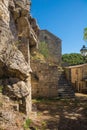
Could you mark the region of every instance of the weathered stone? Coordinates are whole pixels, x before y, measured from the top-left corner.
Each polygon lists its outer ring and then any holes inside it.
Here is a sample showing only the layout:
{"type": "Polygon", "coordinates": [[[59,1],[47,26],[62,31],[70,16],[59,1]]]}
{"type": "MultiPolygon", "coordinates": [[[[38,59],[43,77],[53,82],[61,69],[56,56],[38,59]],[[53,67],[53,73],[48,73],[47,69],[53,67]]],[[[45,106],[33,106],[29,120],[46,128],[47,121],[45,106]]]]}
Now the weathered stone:
{"type": "Polygon", "coordinates": [[[15,117],[12,115],[12,112],[8,112],[7,110],[7,112],[3,111],[0,113],[0,118],[1,116],[3,120],[11,122],[13,120],[14,120],[15,117]]]}
{"type": "Polygon", "coordinates": [[[24,121],[26,118],[26,117],[23,113],[19,113],[19,106],[17,101],[15,102],[11,100],[5,95],[2,95],[0,92],[0,129],[13,130],[23,130],[23,125],[24,121]]]}
{"type": "Polygon", "coordinates": [[[47,44],[48,52],[49,50],[49,55],[47,59],[47,62],[55,63],[56,64],[61,65],[61,39],[56,36],[47,30],[40,30],[39,33],[39,38],[40,42],[45,42],[47,44]]]}
{"type": "Polygon", "coordinates": [[[18,27],[18,32],[19,32],[18,36],[22,38],[25,38],[23,37],[28,38],[29,38],[30,43],[29,41],[30,46],[36,46],[37,42],[38,44],[38,39],[33,29],[32,29],[28,20],[27,17],[20,17],[17,21],[18,25],[17,23],[18,27]]]}
{"type": "Polygon", "coordinates": [[[14,0],[9,0],[9,9],[12,10],[15,8],[14,0]]]}
{"type": "Polygon", "coordinates": [[[36,60],[32,61],[31,60],[31,65],[33,72],[33,77],[31,78],[32,80],[31,79],[32,83],[31,81],[32,85],[32,96],[33,98],[42,97],[48,98],[57,97],[58,95],[58,81],[59,75],[58,70],[58,66],[54,65],[50,65],[46,63],[39,63],[41,62],[36,60]]]}
{"type": "Polygon", "coordinates": [[[28,21],[27,17],[20,17],[17,22],[18,24],[17,23],[18,27],[18,29],[19,35],[18,33],[19,37],[24,37],[28,38],[29,36],[30,29],[30,25],[28,21]]]}
{"type": "Polygon", "coordinates": [[[1,54],[0,61],[2,64],[1,69],[2,67],[3,72],[3,76],[4,75],[6,75],[6,73],[4,74],[4,69],[7,73],[7,74],[11,74],[9,75],[17,77],[24,79],[22,78],[25,78],[29,76],[29,72],[32,70],[28,68],[30,68],[25,60],[23,55],[22,54],[18,49],[17,51],[17,48],[13,45],[8,44],[8,46],[4,48],[3,49],[1,54]],[[4,55],[3,53],[4,51],[4,55]]]}
{"type": "Polygon", "coordinates": [[[1,0],[0,3],[0,78],[1,83],[0,83],[3,87],[3,94],[5,94],[9,96],[12,99],[19,100],[17,101],[21,100],[19,104],[19,109],[20,109],[25,113],[28,115],[31,110],[31,84],[30,75],[31,71],[30,64],[30,48],[28,47],[32,46],[36,47],[37,42],[38,44],[38,39],[32,27],[28,18],[30,11],[30,0],[1,0]],[[26,46],[26,55],[20,48],[21,45],[24,46],[22,45],[26,46]]]}
{"type": "Polygon", "coordinates": [[[29,92],[28,87],[25,82],[21,81],[18,82],[12,85],[8,85],[5,87],[7,94],[8,92],[7,96],[9,93],[9,96],[13,98],[17,98],[21,99],[29,95],[29,92]]]}
{"type": "Polygon", "coordinates": [[[7,24],[5,25],[9,26],[9,22],[10,20],[8,8],[9,2],[9,0],[2,0],[4,1],[1,0],[0,3],[0,20],[2,20],[7,24]]]}
{"type": "Polygon", "coordinates": [[[16,5],[16,7],[19,7],[23,9],[21,10],[26,10],[28,14],[29,11],[30,13],[30,4],[31,4],[30,0],[14,0],[14,1],[16,5]]]}
{"type": "Polygon", "coordinates": [[[20,8],[16,8],[16,10],[15,8],[13,12],[14,20],[17,20],[20,16],[20,11],[21,9],[20,8]]]}
{"type": "Polygon", "coordinates": [[[16,84],[13,84],[13,87],[12,85],[15,95],[20,98],[25,97],[29,95],[29,94],[28,90],[29,92],[28,86],[24,83],[26,82],[21,81],[16,84]]]}
{"type": "Polygon", "coordinates": [[[49,98],[58,97],[58,96],[62,98],[68,98],[72,97],[71,98],[75,96],[74,93],[74,91],[72,87],[67,81],[65,77],[64,71],[57,65],[53,64],[54,65],[47,63],[41,63],[41,61],[39,60],[33,60],[32,62],[31,60],[31,65],[33,73],[32,76],[31,80],[32,82],[31,81],[32,85],[32,97],[35,98],[42,97],[49,98]]]}
{"type": "Polygon", "coordinates": [[[39,35],[39,30],[40,30],[38,25],[37,24],[36,20],[29,15],[28,18],[33,29],[37,36],[39,35]]]}

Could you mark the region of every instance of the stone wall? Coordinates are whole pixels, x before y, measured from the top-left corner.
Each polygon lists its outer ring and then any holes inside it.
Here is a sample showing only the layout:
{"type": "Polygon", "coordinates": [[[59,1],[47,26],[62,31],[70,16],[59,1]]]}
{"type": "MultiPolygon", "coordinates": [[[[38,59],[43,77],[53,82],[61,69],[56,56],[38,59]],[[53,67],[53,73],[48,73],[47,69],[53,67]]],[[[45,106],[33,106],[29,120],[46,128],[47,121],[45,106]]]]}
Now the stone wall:
{"type": "Polygon", "coordinates": [[[39,40],[39,44],[41,44],[41,42],[44,42],[47,46],[49,54],[47,55],[50,55],[46,58],[47,57],[42,58],[42,56],[38,56],[37,50],[36,53],[31,56],[34,58],[31,58],[32,78],[31,82],[32,84],[32,96],[33,98],[40,97],[47,97],[51,98],[56,97],[71,98],[69,97],[73,98],[75,96],[74,91],[71,84],[70,84],[69,80],[67,80],[64,72],[61,66],[61,39],[57,37],[53,34],[50,32],[46,30],[39,30],[39,36],[38,34],[39,40]],[[38,59],[40,60],[37,60],[38,59]]]}
{"type": "Polygon", "coordinates": [[[32,82],[31,81],[32,85],[32,96],[33,98],[38,97],[46,97],[44,98],[48,97],[51,98],[49,97],[53,98],[51,97],[57,97],[58,95],[58,81],[60,76],[60,72],[59,71],[58,66],[52,65],[47,64],[49,63],[42,63],[39,61],[35,60],[31,62],[31,67],[33,71],[31,80],[32,82]]]}
{"type": "Polygon", "coordinates": [[[34,60],[32,61],[31,62],[31,67],[33,71],[32,74],[31,78],[32,90],[32,97],[35,98],[41,98],[39,97],[46,98],[52,98],[56,97],[67,98],[73,98],[75,96],[74,91],[72,87],[66,79],[64,70],[59,66],[57,65],[46,63],[40,60],[34,60]]]}
{"type": "Polygon", "coordinates": [[[81,64],[83,65],[78,65],[67,67],[65,67],[65,72],[67,80],[71,83],[76,92],[78,92],[87,93],[87,64],[81,64]]]}
{"type": "Polygon", "coordinates": [[[60,64],[61,66],[61,39],[56,36],[50,32],[46,30],[40,30],[39,33],[39,38],[40,42],[45,42],[47,44],[49,52],[49,56],[48,61],[51,62],[55,63],[59,65],[60,64]]]}

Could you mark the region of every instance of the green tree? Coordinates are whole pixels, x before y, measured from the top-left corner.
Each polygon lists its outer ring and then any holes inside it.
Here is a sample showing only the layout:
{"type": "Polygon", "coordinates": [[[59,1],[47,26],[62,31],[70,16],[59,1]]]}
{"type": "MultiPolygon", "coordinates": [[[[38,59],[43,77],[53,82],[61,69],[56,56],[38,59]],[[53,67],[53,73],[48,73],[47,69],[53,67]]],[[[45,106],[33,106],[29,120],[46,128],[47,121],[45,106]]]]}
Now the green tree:
{"type": "Polygon", "coordinates": [[[84,35],[83,39],[87,42],[87,28],[84,28],[84,35]]]}
{"type": "Polygon", "coordinates": [[[63,54],[62,56],[62,60],[63,64],[66,63],[69,65],[77,65],[81,64],[86,63],[86,61],[83,56],[79,53],[71,53],[69,54],[63,54]]]}

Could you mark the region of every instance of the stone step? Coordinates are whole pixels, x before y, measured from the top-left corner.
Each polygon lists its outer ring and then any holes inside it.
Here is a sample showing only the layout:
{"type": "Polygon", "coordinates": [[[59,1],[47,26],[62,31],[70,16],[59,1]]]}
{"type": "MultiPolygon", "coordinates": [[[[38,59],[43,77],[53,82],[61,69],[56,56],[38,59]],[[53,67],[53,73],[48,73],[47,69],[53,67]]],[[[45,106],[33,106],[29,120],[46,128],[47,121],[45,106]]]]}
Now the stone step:
{"type": "Polygon", "coordinates": [[[66,80],[66,75],[65,77],[64,71],[63,71],[59,73],[60,79],[59,77],[58,84],[58,95],[59,97],[63,97],[64,98],[65,97],[70,98],[71,97],[75,97],[75,94],[73,89],[70,83],[66,80]]]}
{"type": "Polygon", "coordinates": [[[68,95],[75,96],[75,94],[73,93],[58,93],[58,95],[68,95]]]}
{"type": "Polygon", "coordinates": [[[65,94],[70,93],[74,93],[74,91],[72,90],[68,91],[70,90],[66,91],[68,90],[58,90],[59,93],[67,93],[65,94]]]}
{"type": "Polygon", "coordinates": [[[73,90],[73,88],[69,86],[58,86],[58,89],[70,90],[73,90]]]}
{"type": "Polygon", "coordinates": [[[66,81],[59,81],[58,84],[70,84],[66,81]]]}
{"type": "Polygon", "coordinates": [[[66,92],[58,92],[58,94],[70,95],[73,95],[75,93],[73,92],[68,92],[70,93],[66,92]]]}
{"type": "Polygon", "coordinates": [[[64,95],[66,94],[60,94],[59,92],[58,96],[61,97],[73,97],[74,99],[75,95],[74,94],[70,94],[64,95]]]}
{"type": "Polygon", "coordinates": [[[58,86],[70,86],[72,85],[66,84],[58,84],[58,86]]]}
{"type": "Polygon", "coordinates": [[[62,89],[61,88],[73,90],[73,88],[69,86],[58,86],[58,89],[62,89]]]}

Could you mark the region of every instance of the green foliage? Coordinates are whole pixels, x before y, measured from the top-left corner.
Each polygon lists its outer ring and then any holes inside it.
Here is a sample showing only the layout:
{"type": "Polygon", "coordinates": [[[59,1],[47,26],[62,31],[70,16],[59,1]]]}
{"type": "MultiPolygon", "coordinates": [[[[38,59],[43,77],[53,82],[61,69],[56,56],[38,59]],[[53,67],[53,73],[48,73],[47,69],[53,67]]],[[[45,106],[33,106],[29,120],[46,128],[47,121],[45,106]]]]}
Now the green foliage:
{"type": "Polygon", "coordinates": [[[42,130],[46,130],[46,127],[47,125],[46,121],[43,121],[42,124],[42,130]]]}
{"type": "Polygon", "coordinates": [[[82,64],[87,62],[86,59],[87,58],[84,58],[81,54],[77,53],[71,53],[69,54],[63,54],[62,57],[62,61],[63,63],[67,63],[69,65],[77,65],[82,64]]]}
{"type": "Polygon", "coordinates": [[[84,28],[84,37],[83,37],[86,42],[87,42],[87,28],[84,28]]]}
{"type": "Polygon", "coordinates": [[[37,51],[32,54],[31,55],[31,59],[34,60],[40,60],[44,62],[45,62],[45,58],[42,54],[37,51]]]}
{"type": "Polygon", "coordinates": [[[3,105],[2,101],[1,103],[0,101],[0,107],[4,106],[3,105]]]}
{"type": "Polygon", "coordinates": [[[48,46],[47,43],[43,42],[42,41],[39,45],[39,53],[40,53],[46,58],[48,58],[49,54],[48,46]]]}
{"type": "Polygon", "coordinates": [[[27,118],[24,124],[24,130],[31,130],[29,129],[31,122],[32,124],[32,120],[28,118],[28,120],[27,118]]]}
{"type": "Polygon", "coordinates": [[[1,85],[0,87],[0,93],[2,93],[2,91],[3,87],[1,85]]]}
{"type": "Polygon", "coordinates": [[[20,43],[21,45],[21,41],[19,40],[15,42],[15,44],[17,47],[20,43]]]}

